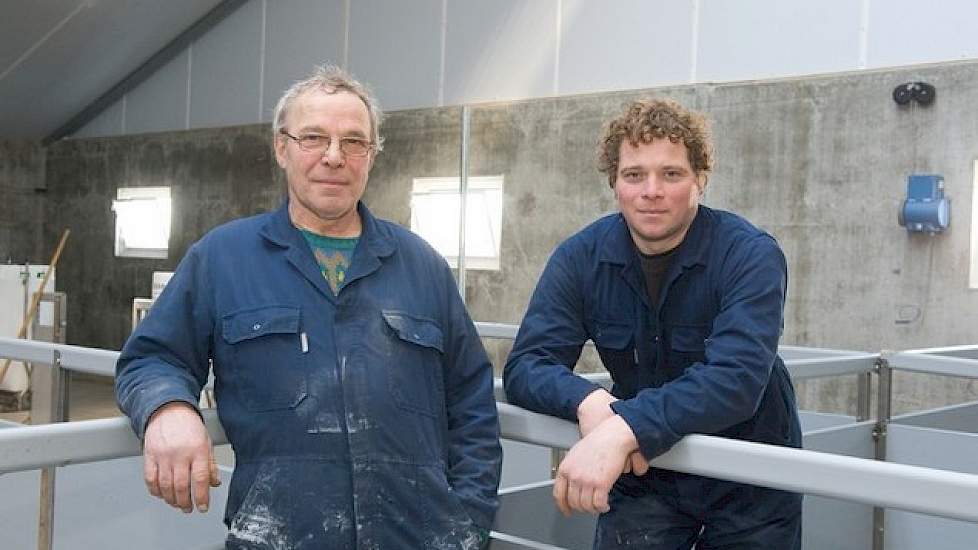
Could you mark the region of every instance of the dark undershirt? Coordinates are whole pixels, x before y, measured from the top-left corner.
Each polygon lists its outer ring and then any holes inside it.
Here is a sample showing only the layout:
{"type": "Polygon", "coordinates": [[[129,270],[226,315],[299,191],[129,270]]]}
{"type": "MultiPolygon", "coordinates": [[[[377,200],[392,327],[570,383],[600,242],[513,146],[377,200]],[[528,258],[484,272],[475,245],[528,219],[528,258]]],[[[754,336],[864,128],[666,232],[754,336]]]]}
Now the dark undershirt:
{"type": "Polygon", "coordinates": [[[672,262],[677,247],[659,254],[649,255],[643,253],[639,250],[640,261],[646,284],[646,289],[648,294],[650,307],[654,310],[657,308],[659,301],[659,296],[665,276],[672,262]]]}

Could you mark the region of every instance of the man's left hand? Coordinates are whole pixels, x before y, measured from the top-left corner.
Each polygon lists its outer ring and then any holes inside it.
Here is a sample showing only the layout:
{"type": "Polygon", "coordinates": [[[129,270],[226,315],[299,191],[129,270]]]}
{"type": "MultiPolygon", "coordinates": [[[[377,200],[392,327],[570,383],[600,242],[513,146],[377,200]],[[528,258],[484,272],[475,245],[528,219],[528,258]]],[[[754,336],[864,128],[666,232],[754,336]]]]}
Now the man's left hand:
{"type": "Polygon", "coordinates": [[[589,513],[603,513],[609,511],[608,496],[612,486],[624,470],[631,454],[638,449],[638,443],[632,430],[620,416],[614,415],[601,423],[572,447],[560,465],[555,481],[553,493],[557,506],[566,517],[573,511],[589,513]]]}

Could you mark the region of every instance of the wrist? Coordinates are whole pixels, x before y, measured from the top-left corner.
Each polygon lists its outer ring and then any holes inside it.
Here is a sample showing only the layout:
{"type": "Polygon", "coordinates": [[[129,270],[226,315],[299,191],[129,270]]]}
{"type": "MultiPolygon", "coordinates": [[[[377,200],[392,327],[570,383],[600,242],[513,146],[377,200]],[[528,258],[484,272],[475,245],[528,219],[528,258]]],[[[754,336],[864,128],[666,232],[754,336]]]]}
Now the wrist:
{"type": "Polygon", "coordinates": [[[627,453],[631,453],[639,450],[639,445],[636,437],[632,429],[621,416],[616,414],[602,422],[601,428],[609,431],[621,450],[627,453]]]}
{"type": "Polygon", "coordinates": [[[602,388],[598,388],[587,395],[580,403],[577,408],[577,416],[579,421],[586,417],[597,416],[605,417],[616,414],[611,409],[610,404],[617,400],[606,390],[602,388]]]}

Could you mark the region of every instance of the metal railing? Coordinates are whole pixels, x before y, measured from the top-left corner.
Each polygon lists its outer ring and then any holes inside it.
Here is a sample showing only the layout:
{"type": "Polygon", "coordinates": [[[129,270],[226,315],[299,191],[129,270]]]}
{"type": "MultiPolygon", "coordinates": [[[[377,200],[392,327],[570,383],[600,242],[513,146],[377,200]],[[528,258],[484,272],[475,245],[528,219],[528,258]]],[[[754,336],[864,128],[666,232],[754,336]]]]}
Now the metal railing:
{"type": "MultiPolygon", "coordinates": [[[[978,523],[978,475],[761,444],[702,435],[689,435],[651,463],[656,467],[758,485],[978,523]]],[[[46,468],[139,455],[142,450],[125,417],[0,429],[0,473],[46,468]]],[[[112,376],[118,352],[5,338],[0,338],[0,356],[40,364],[52,364],[61,369],[112,376]]],[[[560,449],[570,448],[579,438],[576,424],[500,402],[498,406],[503,438],[560,449]]],[[[794,378],[810,378],[848,374],[864,375],[880,370],[881,354],[787,347],[782,349],[789,370],[794,378]]],[[[934,349],[882,354],[892,368],[978,378],[978,346],[962,348],[942,348],[944,356],[934,349]]],[[[215,446],[227,441],[214,410],[204,410],[204,419],[215,446]]],[[[509,338],[516,334],[513,326],[478,322],[481,336],[509,338]]],[[[590,375],[599,381],[603,375],[590,375]]]]}

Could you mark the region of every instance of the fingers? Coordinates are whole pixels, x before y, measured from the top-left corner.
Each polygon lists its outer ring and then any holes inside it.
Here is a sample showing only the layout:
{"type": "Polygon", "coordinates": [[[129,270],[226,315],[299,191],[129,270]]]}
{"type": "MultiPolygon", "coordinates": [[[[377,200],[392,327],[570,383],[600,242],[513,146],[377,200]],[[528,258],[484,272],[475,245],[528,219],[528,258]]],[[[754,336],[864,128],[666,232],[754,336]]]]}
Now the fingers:
{"type": "Polygon", "coordinates": [[[586,512],[587,510],[581,500],[581,496],[582,488],[581,484],[572,482],[569,479],[566,494],[567,505],[570,511],[579,511],[586,512]]]}
{"type": "Polygon", "coordinates": [[[161,498],[161,494],[158,479],[158,463],[150,456],[144,456],[144,481],[147,487],[148,492],[154,497],[161,498]]]}
{"type": "Polygon", "coordinates": [[[629,457],[630,466],[632,473],[638,476],[646,475],[650,467],[649,463],[640,452],[633,452],[629,457]]]}
{"type": "Polygon", "coordinates": [[[555,481],[554,492],[554,497],[558,508],[564,515],[569,517],[573,511],[596,514],[604,513],[610,510],[607,492],[594,489],[587,484],[580,484],[571,482],[564,477],[560,477],[555,481]]]}
{"type": "Polygon", "coordinates": [[[196,460],[192,467],[191,476],[193,487],[193,496],[197,509],[201,512],[207,512],[209,508],[209,495],[210,483],[212,480],[212,467],[214,463],[212,454],[203,460],[196,460]]]}
{"type": "Polygon", "coordinates": [[[159,468],[157,477],[160,491],[160,497],[171,506],[176,506],[176,498],[174,490],[174,486],[173,473],[172,469],[165,466],[159,468]]]}
{"type": "Polygon", "coordinates": [[[567,478],[559,474],[555,480],[553,493],[556,504],[561,513],[566,517],[570,517],[571,510],[567,503],[567,487],[568,483],[567,478]]]}
{"type": "Polygon", "coordinates": [[[221,485],[221,481],[220,474],[216,460],[212,450],[210,457],[210,465],[209,469],[210,475],[210,487],[218,487],[221,485]]]}
{"type": "Polygon", "coordinates": [[[191,504],[191,470],[193,463],[182,462],[177,464],[173,471],[173,482],[174,502],[169,502],[171,505],[180,509],[186,513],[192,512],[193,508],[191,504]]]}
{"type": "Polygon", "coordinates": [[[594,491],[591,500],[591,513],[600,514],[610,511],[609,498],[609,492],[594,491]]]}

